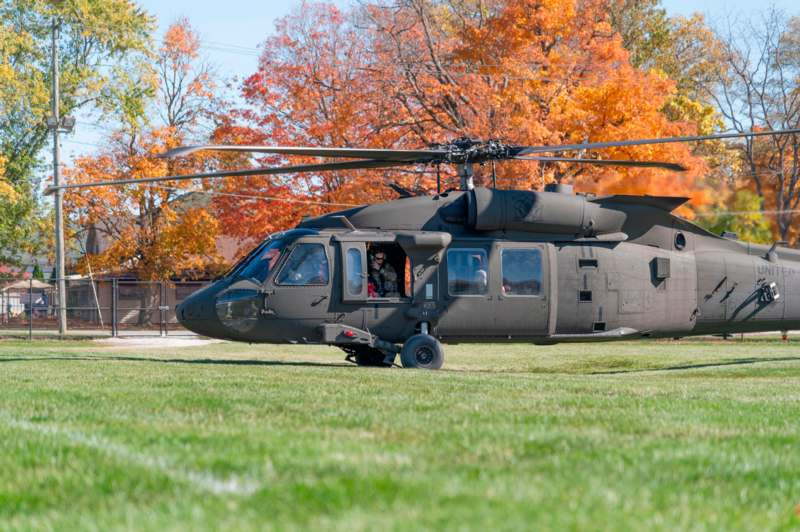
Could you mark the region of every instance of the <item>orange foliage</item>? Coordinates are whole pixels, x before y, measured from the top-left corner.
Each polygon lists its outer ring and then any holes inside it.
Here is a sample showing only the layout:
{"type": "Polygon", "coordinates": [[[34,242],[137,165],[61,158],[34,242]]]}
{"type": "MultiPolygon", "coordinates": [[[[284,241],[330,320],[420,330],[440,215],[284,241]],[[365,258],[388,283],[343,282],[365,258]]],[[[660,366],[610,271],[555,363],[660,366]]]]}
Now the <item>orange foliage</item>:
{"type": "MultiPolygon", "coordinates": [[[[266,41],[258,71],[245,81],[242,93],[250,106],[216,131],[218,141],[318,146],[417,147],[462,136],[503,139],[508,143],[533,145],[670,136],[695,133],[693,124],[670,121],[661,110],[675,90],[674,82],[655,73],[635,69],[608,21],[608,0],[495,0],[487,2],[442,2],[434,0],[404,0],[387,4],[373,1],[345,12],[329,4],[303,3],[299,9],[278,23],[275,34],[266,41]]],[[[692,156],[689,145],[668,144],[603,150],[603,158],[663,160],[685,164],[691,171],[681,174],[652,169],[595,167],[560,164],[539,165],[533,162],[506,162],[498,164],[498,182],[500,187],[539,188],[543,181],[572,182],[582,192],[691,195],[696,205],[708,201],[697,180],[705,170],[702,160],[692,156]]],[[[373,202],[394,197],[384,183],[392,179],[411,189],[434,189],[434,173],[370,171],[229,180],[220,188],[231,193],[311,199],[320,202],[351,203],[373,202]]],[[[227,232],[246,238],[258,238],[268,231],[291,225],[303,214],[316,214],[335,207],[251,200],[244,206],[239,198],[219,198],[217,205],[227,232]]],[[[266,157],[259,162],[269,164],[284,160],[266,157]]]]}
{"type": "MultiPolygon", "coordinates": [[[[208,201],[206,194],[188,191],[193,185],[187,180],[153,185],[139,184],[68,191],[65,195],[65,207],[74,225],[85,230],[92,226],[99,240],[100,254],[85,256],[94,271],[135,274],[141,280],[163,280],[175,275],[200,276],[220,269],[222,260],[217,251],[216,240],[219,233],[219,222],[206,208],[208,201]]],[[[157,155],[185,143],[185,139],[211,111],[213,83],[204,67],[195,67],[200,41],[185,19],[174,23],[166,32],[156,67],[158,78],[158,98],[152,103],[165,125],[142,131],[135,125],[114,134],[107,149],[97,154],[78,158],[64,173],[67,182],[78,183],[119,179],[142,178],[201,172],[208,167],[207,156],[199,155],[173,160],[160,159],[157,155]]]]}
{"type": "MultiPolygon", "coordinates": [[[[201,197],[182,194],[188,186],[184,180],[157,187],[149,185],[133,185],[68,191],[65,195],[65,207],[75,225],[82,228],[94,227],[101,245],[99,254],[86,257],[93,270],[114,273],[134,273],[141,280],[163,280],[177,274],[191,277],[205,274],[221,262],[216,246],[216,237],[219,232],[218,222],[204,207],[201,197]]],[[[132,176],[155,177],[177,171],[185,173],[202,167],[202,162],[194,159],[182,162],[179,168],[155,155],[182,143],[171,128],[161,128],[136,139],[133,145],[120,143],[101,154],[77,158],[73,167],[65,170],[65,178],[72,183],[128,178],[132,176]]]]}

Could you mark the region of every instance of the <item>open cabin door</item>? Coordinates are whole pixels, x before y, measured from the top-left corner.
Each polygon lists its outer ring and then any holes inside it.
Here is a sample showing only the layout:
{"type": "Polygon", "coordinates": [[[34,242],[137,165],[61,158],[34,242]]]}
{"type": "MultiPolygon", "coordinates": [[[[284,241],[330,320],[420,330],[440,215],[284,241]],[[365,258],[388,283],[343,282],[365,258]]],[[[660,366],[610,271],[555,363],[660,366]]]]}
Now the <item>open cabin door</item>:
{"type": "Polygon", "coordinates": [[[357,303],[366,301],[368,295],[367,284],[367,271],[365,242],[340,242],[340,247],[342,270],[341,297],[343,302],[348,303],[357,303]]]}

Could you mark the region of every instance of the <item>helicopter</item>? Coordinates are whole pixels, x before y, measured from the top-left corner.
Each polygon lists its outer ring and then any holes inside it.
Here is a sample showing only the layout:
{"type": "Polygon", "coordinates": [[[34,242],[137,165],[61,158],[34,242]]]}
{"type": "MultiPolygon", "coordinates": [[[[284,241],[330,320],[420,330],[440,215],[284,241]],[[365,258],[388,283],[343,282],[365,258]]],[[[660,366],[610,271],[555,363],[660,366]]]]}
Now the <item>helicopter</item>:
{"type": "Polygon", "coordinates": [[[222,276],[175,307],[178,321],[189,330],[208,337],[251,343],[326,344],[342,348],[348,360],[362,366],[393,366],[399,354],[402,367],[440,369],[445,361],[443,344],[466,342],[526,342],[543,345],[565,342],[593,342],[800,329],[800,252],[777,242],[770,247],[739,241],[734,234],[716,235],[672,213],[687,197],[576,194],[569,185],[549,185],[538,191],[474,187],[473,167],[506,159],[687,170],[675,163],[545,155],[628,146],[800,133],[798,129],[541,146],[522,146],[464,138],[419,150],[215,145],[187,146],[170,150],[163,157],[182,157],[198,151],[241,152],[351,159],[343,161],[62,185],[62,189],[208,178],[444,164],[456,165],[460,188],[443,192],[437,172],[437,194],[415,194],[395,186],[401,197],[392,201],[350,208],[301,221],[295,228],[270,235],[222,276]]]}

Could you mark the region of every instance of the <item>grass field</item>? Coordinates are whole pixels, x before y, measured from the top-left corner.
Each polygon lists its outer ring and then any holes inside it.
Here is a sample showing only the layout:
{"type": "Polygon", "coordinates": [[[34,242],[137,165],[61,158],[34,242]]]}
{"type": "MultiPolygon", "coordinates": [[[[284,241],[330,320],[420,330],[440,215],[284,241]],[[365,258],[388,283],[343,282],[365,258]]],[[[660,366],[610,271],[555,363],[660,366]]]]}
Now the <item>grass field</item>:
{"type": "Polygon", "coordinates": [[[800,518],[800,343],[760,339],[744,341],[693,341],[549,346],[447,346],[446,370],[435,372],[357,368],[345,363],[340,351],[316,347],[216,344],[187,348],[108,347],[94,342],[0,341],[0,529],[400,529],[651,530],[798,529],[800,518]]]}

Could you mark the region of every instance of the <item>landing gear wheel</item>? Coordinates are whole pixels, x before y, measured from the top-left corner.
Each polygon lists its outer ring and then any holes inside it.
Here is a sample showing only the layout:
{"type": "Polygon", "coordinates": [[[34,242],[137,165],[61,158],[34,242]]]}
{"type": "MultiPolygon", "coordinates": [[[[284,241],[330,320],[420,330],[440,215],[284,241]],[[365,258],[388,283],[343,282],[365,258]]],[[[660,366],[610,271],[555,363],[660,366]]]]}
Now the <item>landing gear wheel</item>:
{"type": "MultiPolygon", "coordinates": [[[[351,351],[353,361],[359,366],[372,367],[389,367],[392,365],[385,363],[386,354],[380,350],[365,346],[359,346],[351,351]]],[[[347,359],[351,359],[349,355],[347,359]]]]}
{"type": "Polygon", "coordinates": [[[409,338],[403,346],[401,353],[401,361],[404,368],[412,368],[429,369],[433,370],[442,368],[444,360],[444,355],[443,348],[440,342],[432,336],[425,334],[418,334],[409,338]]]}

